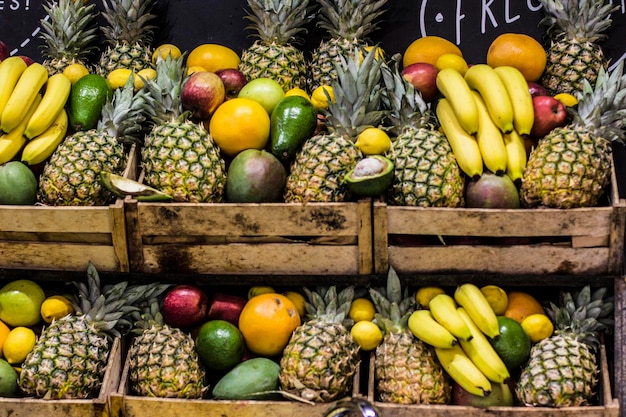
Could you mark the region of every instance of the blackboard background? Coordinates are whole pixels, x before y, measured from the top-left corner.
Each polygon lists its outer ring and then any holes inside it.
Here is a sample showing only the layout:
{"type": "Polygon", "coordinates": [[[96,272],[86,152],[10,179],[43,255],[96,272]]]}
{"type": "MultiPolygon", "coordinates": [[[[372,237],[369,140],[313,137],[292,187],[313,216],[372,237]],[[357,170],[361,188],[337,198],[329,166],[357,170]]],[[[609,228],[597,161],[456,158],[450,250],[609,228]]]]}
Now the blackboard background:
{"type": "MultiPolygon", "coordinates": [[[[484,62],[489,44],[502,32],[525,33],[544,43],[545,28],[540,23],[544,11],[536,0],[388,0],[387,11],[383,16],[380,29],[371,35],[371,41],[380,44],[388,54],[402,53],[412,41],[425,35],[439,35],[458,44],[468,62],[475,63],[484,62]]],[[[159,0],[157,7],[159,29],[155,33],[154,43],[173,43],[183,50],[189,51],[201,43],[220,43],[240,52],[253,42],[252,31],[245,29],[248,23],[244,18],[246,6],[246,0],[159,0]]],[[[12,54],[26,55],[40,61],[39,21],[45,17],[41,0],[0,0],[0,37],[11,49],[12,54]]],[[[612,16],[613,24],[606,33],[608,37],[602,43],[605,53],[613,65],[624,58],[626,51],[626,0],[620,0],[620,9],[612,16]]],[[[310,51],[317,46],[325,34],[316,28],[313,20],[309,27],[302,49],[310,51]]],[[[626,147],[617,144],[614,155],[621,189],[626,183],[626,169],[621,168],[626,158],[626,147]]]]}

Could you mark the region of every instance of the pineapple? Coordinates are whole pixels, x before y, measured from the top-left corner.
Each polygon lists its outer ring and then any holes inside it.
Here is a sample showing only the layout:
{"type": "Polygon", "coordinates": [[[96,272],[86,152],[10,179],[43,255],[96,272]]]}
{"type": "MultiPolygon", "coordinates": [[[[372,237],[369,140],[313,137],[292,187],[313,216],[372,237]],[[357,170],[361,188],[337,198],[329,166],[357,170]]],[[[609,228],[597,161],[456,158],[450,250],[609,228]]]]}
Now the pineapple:
{"type": "Polygon", "coordinates": [[[110,349],[112,337],[121,337],[121,330],[129,325],[127,318],[132,310],[135,303],[143,302],[146,297],[156,297],[168,287],[156,284],[129,286],[127,282],[122,282],[101,291],[99,275],[94,265],[89,263],[87,271],[88,278],[87,286],[83,283],[74,283],[78,289],[77,302],[73,303],[76,313],[53,321],[48,327],[44,328],[33,349],[23,361],[19,378],[19,387],[24,395],[38,398],[61,399],[83,399],[96,398],[101,387],[110,349]]]}
{"type": "Polygon", "coordinates": [[[320,288],[316,291],[304,289],[308,299],[306,310],[311,318],[296,328],[283,352],[280,364],[279,380],[283,391],[296,395],[304,399],[316,402],[331,402],[346,396],[352,385],[352,379],[359,365],[359,347],[353,339],[345,324],[354,295],[354,287],[348,287],[337,293],[336,287],[332,286],[328,288],[320,288]]]}
{"type": "Polygon", "coordinates": [[[245,17],[253,23],[249,27],[257,32],[258,39],[247,49],[243,51],[239,68],[248,79],[254,79],[264,77],[278,81],[285,91],[297,87],[306,90],[307,86],[307,66],[304,53],[295,45],[301,41],[299,34],[306,31],[305,26],[311,18],[311,13],[308,0],[247,0],[251,13],[245,17]]]}
{"type": "Polygon", "coordinates": [[[99,68],[100,73],[105,76],[112,71],[119,68],[127,68],[137,72],[146,68],[153,68],[151,43],[155,26],[146,24],[157,17],[151,12],[157,0],[102,0],[104,9],[102,14],[108,25],[100,28],[110,45],[100,57],[99,68]]]}
{"type": "Polygon", "coordinates": [[[71,0],[55,0],[43,5],[44,9],[49,19],[41,19],[41,30],[40,38],[45,42],[42,46],[42,55],[46,58],[43,63],[51,75],[62,72],[70,64],[78,63],[88,67],[88,61],[91,54],[97,50],[96,42],[98,38],[96,20],[95,3],[88,4],[81,1],[71,0]]]}
{"type": "Polygon", "coordinates": [[[122,175],[126,166],[128,155],[126,146],[141,140],[144,134],[142,124],[145,120],[145,95],[140,91],[135,95],[132,76],[123,88],[115,90],[112,99],[106,102],[103,108],[101,117],[95,129],[77,132],[69,136],[58,146],[45,165],[39,181],[38,202],[48,205],[99,206],[109,204],[114,195],[106,189],[101,180],[100,172],[107,172],[122,175]]]}
{"type": "MultiPolygon", "coordinates": [[[[337,78],[336,64],[340,63],[340,56],[346,57],[359,53],[362,48],[369,48],[367,37],[378,28],[377,19],[385,12],[383,8],[388,0],[317,0],[320,6],[320,19],[318,26],[327,31],[330,38],[323,40],[317,48],[312,51],[311,61],[309,65],[311,78],[309,87],[311,91],[322,85],[329,85],[337,78]]],[[[383,51],[376,48],[380,56],[383,51]]]]}
{"type": "Polygon", "coordinates": [[[375,350],[375,378],[377,391],[381,401],[402,404],[445,404],[449,401],[451,393],[451,387],[441,365],[437,360],[432,348],[423,342],[415,338],[408,328],[408,319],[415,307],[415,297],[402,290],[400,280],[394,269],[390,268],[388,274],[386,291],[369,288],[370,295],[376,307],[376,321],[383,331],[384,336],[382,342],[375,350]]]}
{"type": "Polygon", "coordinates": [[[606,297],[607,288],[599,288],[592,293],[589,286],[585,286],[577,294],[563,293],[559,307],[553,304],[547,312],[554,324],[556,331],[551,337],[542,340],[533,346],[529,359],[522,372],[516,387],[516,394],[519,400],[526,405],[537,406],[564,407],[589,405],[596,389],[598,370],[596,362],[596,353],[599,343],[598,337],[601,332],[612,328],[613,320],[609,316],[614,310],[613,297],[606,297]]]}
{"type": "Polygon", "coordinates": [[[541,22],[549,26],[548,33],[552,40],[547,52],[547,64],[540,82],[547,88],[551,95],[555,95],[559,93],[567,93],[575,95],[582,90],[585,79],[594,87],[599,70],[608,64],[604,57],[603,51],[598,42],[606,36],[602,34],[611,24],[610,14],[618,10],[619,6],[603,0],[582,1],[578,0],[540,0],[547,16],[541,22]]]}
{"type": "Polygon", "coordinates": [[[184,61],[183,57],[175,59],[169,56],[158,62],[156,69],[157,73],[156,78],[147,81],[144,88],[148,91],[154,125],[146,137],[141,152],[145,184],[158,189],[172,196],[175,202],[220,202],[223,198],[226,180],[226,166],[219,149],[207,131],[202,125],[189,120],[189,112],[183,112],[180,93],[186,79],[184,61]]]}
{"type": "Polygon", "coordinates": [[[357,135],[366,128],[378,124],[384,114],[379,108],[382,89],[380,83],[381,73],[380,69],[382,61],[375,59],[375,51],[371,50],[360,63],[359,57],[353,56],[346,60],[341,58],[342,63],[338,68],[338,78],[332,86],[336,102],[329,101],[328,113],[326,114],[329,132],[324,132],[314,136],[305,142],[292,163],[285,187],[284,197],[286,202],[337,202],[344,201],[348,194],[344,179],[345,174],[352,170],[362,155],[354,145],[357,135]]]}
{"type": "Polygon", "coordinates": [[[383,65],[383,75],[387,93],[383,97],[384,106],[390,110],[389,118],[392,123],[392,133],[396,133],[387,156],[394,164],[394,178],[387,194],[387,201],[394,205],[430,207],[464,207],[465,181],[446,137],[436,128],[434,116],[418,91],[400,75],[396,65],[395,70],[383,65]]]}
{"type": "Polygon", "coordinates": [[[536,147],[531,153],[523,175],[520,193],[522,203],[527,207],[543,206],[557,208],[595,207],[610,181],[612,162],[612,141],[623,142],[626,106],[626,78],[623,74],[623,65],[621,61],[611,73],[600,70],[595,89],[586,81],[578,104],[574,121],[565,127],[557,128],[539,140],[536,147]]]}
{"type": "Polygon", "coordinates": [[[204,380],[205,372],[200,363],[193,338],[188,334],[179,329],[165,324],[161,315],[158,301],[153,300],[144,309],[143,314],[138,311],[133,313],[136,327],[133,331],[139,333],[133,340],[128,352],[129,362],[129,377],[131,390],[139,395],[151,397],[197,399],[202,398],[205,388],[204,380]]]}

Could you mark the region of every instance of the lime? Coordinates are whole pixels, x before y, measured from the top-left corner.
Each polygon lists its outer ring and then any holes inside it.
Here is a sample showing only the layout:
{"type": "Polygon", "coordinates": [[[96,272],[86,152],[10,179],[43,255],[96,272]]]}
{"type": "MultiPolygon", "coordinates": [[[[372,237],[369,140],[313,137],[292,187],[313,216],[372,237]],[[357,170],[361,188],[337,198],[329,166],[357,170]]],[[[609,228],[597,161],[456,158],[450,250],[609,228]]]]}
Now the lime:
{"type": "Polygon", "coordinates": [[[210,320],[201,326],[196,337],[196,349],[202,363],[209,369],[221,371],[230,369],[242,360],[244,352],[244,340],[242,335],[238,328],[229,322],[222,320],[210,320]]]}
{"type": "Polygon", "coordinates": [[[18,393],[18,375],[16,371],[6,360],[0,359],[0,397],[16,397],[18,393]]]}
{"type": "Polygon", "coordinates": [[[488,339],[506,366],[509,371],[514,372],[527,361],[530,355],[531,342],[528,336],[520,324],[516,320],[502,316],[497,317],[500,329],[500,335],[494,339],[488,339]]]}
{"type": "Polygon", "coordinates": [[[33,330],[27,327],[18,326],[12,329],[6,338],[3,347],[3,354],[7,362],[13,365],[21,363],[32,350],[36,342],[36,336],[33,330]]]}
{"type": "Polygon", "coordinates": [[[356,323],[351,329],[351,334],[356,343],[357,343],[363,351],[370,351],[376,348],[381,343],[383,336],[379,327],[371,321],[364,320],[356,323]]]}

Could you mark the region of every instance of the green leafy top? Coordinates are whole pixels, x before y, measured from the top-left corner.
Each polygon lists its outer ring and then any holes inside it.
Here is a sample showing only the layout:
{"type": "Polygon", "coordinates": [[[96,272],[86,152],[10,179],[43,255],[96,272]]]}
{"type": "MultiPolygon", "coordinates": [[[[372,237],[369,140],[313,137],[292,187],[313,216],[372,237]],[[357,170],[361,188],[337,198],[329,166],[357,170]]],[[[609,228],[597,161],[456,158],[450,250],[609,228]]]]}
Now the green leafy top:
{"type": "Polygon", "coordinates": [[[255,30],[257,35],[260,39],[269,43],[274,42],[281,44],[289,44],[300,43],[302,40],[300,36],[306,32],[305,25],[312,19],[313,15],[310,4],[310,0],[248,0],[250,11],[245,18],[252,23],[245,28],[255,30]]]}
{"type": "Polygon", "coordinates": [[[408,289],[402,289],[401,283],[398,274],[391,266],[388,272],[386,289],[378,289],[370,288],[369,291],[370,296],[376,308],[376,320],[378,324],[383,330],[385,334],[402,331],[408,327],[408,321],[409,317],[415,309],[416,301],[414,296],[409,294],[408,289]]]}
{"type": "Polygon", "coordinates": [[[337,38],[346,39],[350,41],[366,41],[366,37],[379,28],[378,18],[386,11],[382,8],[386,5],[387,0],[317,0],[320,6],[320,20],[317,26],[327,31],[332,38],[337,38]]]}
{"type": "Polygon", "coordinates": [[[547,16],[540,23],[550,26],[547,33],[553,38],[558,39],[563,38],[574,39],[580,42],[589,42],[594,43],[607,36],[601,33],[609,28],[612,22],[610,14],[618,10],[620,5],[614,5],[604,0],[540,0],[547,16]]]}

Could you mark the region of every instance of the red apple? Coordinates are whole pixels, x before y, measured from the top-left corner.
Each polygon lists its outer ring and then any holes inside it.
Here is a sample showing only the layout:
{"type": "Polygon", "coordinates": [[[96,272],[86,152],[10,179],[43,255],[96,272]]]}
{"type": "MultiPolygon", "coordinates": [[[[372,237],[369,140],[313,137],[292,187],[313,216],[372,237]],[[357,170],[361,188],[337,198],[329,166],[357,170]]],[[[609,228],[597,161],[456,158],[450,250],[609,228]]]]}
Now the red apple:
{"type": "Polygon", "coordinates": [[[165,295],[161,303],[161,310],[165,322],[171,326],[183,329],[190,329],[199,324],[206,319],[209,307],[209,298],[205,292],[197,286],[180,284],[170,289],[165,295]]]}
{"type": "Polygon", "coordinates": [[[418,90],[421,92],[424,101],[429,102],[435,99],[438,94],[438,90],[436,84],[436,80],[438,71],[436,67],[430,63],[418,62],[407,66],[402,70],[401,75],[408,81],[418,90]]]}
{"type": "Polygon", "coordinates": [[[184,109],[192,112],[193,119],[204,120],[209,119],[218,106],[224,102],[225,98],[225,88],[224,84],[219,76],[211,72],[201,71],[192,74],[184,85],[181,94],[181,102],[184,109]]]}
{"type": "Polygon", "coordinates": [[[10,51],[8,47],[4,42],[0,40],[0,62],[4,60],[10,56],[10,51]]]}
{"type": "Polygon", "coordinates": [[[540,84],[536,82],[528,82],[528,85],[529,91],[532,97],[539,96],[545,96],[550,95],[548,91],[545,87],[540,84]]]}
{"type": "Polygon", "coordinates": [[[242,310],[247,301],[247,298],[239,296],[221,293],[215,293],[211,302],[207,317],[208,320],[213,320],[218,319],[227,321],[235,325],[238,325],[239,317],[242,310]]]}
{"type": "Polygon", "coordinates": [[[223,83],[225,88],[226,99],[237,97],[241,89],[246,85],[248,81],[245,75],[240,71],[236,69],[231,68],[227,68],[216,71],[215,74],[219,76],[223,83]]]}
{"type": "Polygon", "coordinates": [[[20,59],[21,57],[27,65],[28,66],[29,66],[35,62],[32,58],[28,57],[29,56],[20,55],[20,59]]]}
{"type": "Polygon", "coordinates": [[[534,123],[531,132],[531,136],[538,138],[543,137],[553,129],[558,127],[563,126],[567,123],[567,110],[563,103],[550,95],[533,97],[534,119],[534,123]]]}

